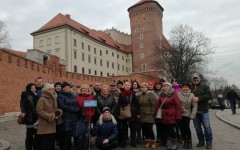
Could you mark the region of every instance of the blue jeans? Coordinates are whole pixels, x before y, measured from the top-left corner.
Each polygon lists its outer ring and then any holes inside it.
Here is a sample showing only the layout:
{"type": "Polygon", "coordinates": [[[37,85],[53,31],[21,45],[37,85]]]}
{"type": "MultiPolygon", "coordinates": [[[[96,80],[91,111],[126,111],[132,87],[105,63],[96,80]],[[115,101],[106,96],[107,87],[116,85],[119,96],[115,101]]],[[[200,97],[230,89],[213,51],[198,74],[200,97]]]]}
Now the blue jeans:
{"type": "Polygon", "coordinates": [[[207,143],[212,143],[212,131],[210,125],[209,113],[208,112],[206,113],[197,113],[195,119],[193,121],[194,125],[197,135],[199,141],[202,142],[203,142],[206,140],[207,143]],[[202,124],[204,129],[204,133],[203,135],[202,124]],[[204,139],[205,136],[205,140],[204,139]]]}

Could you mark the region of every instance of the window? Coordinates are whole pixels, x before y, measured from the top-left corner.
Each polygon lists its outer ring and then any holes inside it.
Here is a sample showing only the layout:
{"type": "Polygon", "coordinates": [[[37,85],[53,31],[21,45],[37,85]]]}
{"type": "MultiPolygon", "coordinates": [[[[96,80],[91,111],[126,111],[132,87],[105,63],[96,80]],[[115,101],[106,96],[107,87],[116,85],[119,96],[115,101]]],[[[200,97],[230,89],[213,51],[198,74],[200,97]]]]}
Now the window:
{"type": "Polygon", "coordinates": [[[107,75],[108,78],[110,76],[108,72],[107,75]]]}
{"type": "Polygon", "coordinates": [[[108,50],[106,50],[106,55],[108,55],[108,50]]]}
{"type": "Polygon", "coordinates": [[[84,61],[85,60],[84,53],[82,53],[82,61],[84,61]]]}
{"type": "Polygon", "coordinates": [[[48,46],[51,45],[51,38],[48,38],[47,40],[47,44],[48,46]]]}
{"type": "Polygon", "coordinates": [[[97,75],[97,71],[95,69],[95,75],[97,75]]]}
{"type": "Polygon", "coordinates": [[[138,32],[138,28],[137,29],[136,27],[135,32],[138,32]]]}
{"type": "Polygon", "coordinates": [[[126,72],[128,72],[128,67],[126,67],[126,72]]]}
{"type": "Polygon", "coordinates": [[[146,65],[144,64],[142,64],[142,70],[146,70],[146,65]]]}
{"type": "Polygon", "coordinates": [[[140,34],[140,39],[143,39],[143,34],[140,34]]]}
{"type": "Polygon", "coordinates": [[[43,40],[40,40],[39,43],[40,47],[43,47],[43,40]]]}
{"type": "Polygon", "coordinates": [[[77,73],[77,67],[78,66],[74,65],[74,72],[77,73]]]}
{"type": "Polygon", "coordinates": [[[94,60],[94,64],[97,64],[97,58],[95,56],[94,60]]]}
{"type": "Polygon", "coordinates": [[[74,51],[74,58],[77,59],[77,51],[74,51]]]}
{"type": "Polygon", "coordinates": [[[82,49],[84,49],[84,43],[82,41],[82,49]]]}
{"type": "Polygon", "coordinates": [[[90,53],[91,49],[90,45],[88,45],[88,46],[88,50],[90,53]]]}
{"type": "Polygon", "coordinates": [[[101,76],[103,76],[103,72],[101,70],[100,75],[101,76]]]}
{"type": "Polygon", "coordinates": [[[119,55],[117,55],[117,58],[119,58],[119,55]]]}
{"type": "Polygon", "coordinates": [[[77,46],[77,42],[76,39],[73,39],[73,45],[76,46],[77,46]]]}
{"type": "Polygon", "coordinates": [[[126,59],[126,63],[128,60],[129,59],[126,59]]]}
{"type": "Polygon", "coordinates": [[[102,59],[100,59],[100,66],[102,66],[102,59]]]}
{"type": "Polygon", "coordinates": [[[55,49],[55,54],[58,58],[60,55],[60,48],[56,48],[58,49],[55,49]]]}
{"type": "Polygon", "coordinates": [[[107,60],[107,66],[109,69],[109,62],[107,60]]]}
{"type": "Polygon", "coordinates": [[[55,44],[58,44],[59,42],[59,36],[56,36],[55,39],[55,44]]]}
{"type": "Polygon", "coordinates": [[[140,48],[144,48],[144,44],[142,43],[140,43],[140,48]]]}
{"type": "Polygon", "coordinates": [[[114,69],[114,62],[112,62],[112,69],[114,69]]]}
{"type": "Polygon", "coordinates": [[[100,56],[102,56],[102,50],[100,50],[100,56]]]}
{"type": "Polygon", "coordinates": [[[141,55],[141,59],[143,59],[144,58],[144,54],[142,53],[141,55]]]}
{"type": "Polygon", "coordinates": [[[91,74],[91,69],[88,70],[89,74],[91,74]]]}
{"type": "Polygon", "coordinates": [[[122,65],[122,71],[124,71],[124,65],[122,65]]]}
{"type": "Polygon", "coordinates": [[[88,62],[91,63],[91,56],[89,54],[88,58],[88,62]]]}
{"type": "Polygon", "coordinates": [[[120,65],[118,63],[118,70],[120,70],[120,65]]]}
{"type": "Polygon", "coordinates": [[[114,57],[114,52],[112,52],[112,56],[114,57]]]}
{"type": "Polygon", "coordinates": [[[122,60],[124,60],[124,56],[122,56],[122,60]]]}
{"type": "Polygon", "coordinates": [[[51,50],[47,50],[47,53],[50,54],[51,54],[51,50]]]}
{"type": "Polygon", "coordinates": [[[82,68],[82,74],[86,73],[85,72],[85,70],[86,69],[82,68]]]}
{"type": "Polygon", "coordinates": [[[94,48],[94,54],[96,54],[96,48],[94,48]]]}

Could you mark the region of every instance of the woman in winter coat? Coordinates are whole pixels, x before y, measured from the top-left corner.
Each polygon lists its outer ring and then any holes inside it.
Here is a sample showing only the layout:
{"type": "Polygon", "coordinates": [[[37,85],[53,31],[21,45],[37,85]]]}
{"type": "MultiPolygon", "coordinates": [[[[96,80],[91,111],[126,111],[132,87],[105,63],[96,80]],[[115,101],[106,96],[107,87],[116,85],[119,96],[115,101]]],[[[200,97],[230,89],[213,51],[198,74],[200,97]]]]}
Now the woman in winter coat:
{"type": "Polygon", "coordinates": [[[155,122],[155,116],[156,100],[155,96],[150,92],[148,92],[148,84],[146,83],[142,83],[141,85],[141,89],[142,93],[139,97],[140,115],[140,120],[142,124],[142,129],[143,135],[145,138],[145,148],[151,147],[151,148],[155,149],[156,147],[155,138],[153,130],[153,125],[155,122]]]}
{"type": "Polygon", "coordinates": [[[190,88],[190,84],[188,83],[182,83],[181,86],[182,89],[179,93],[178,91],[178,96],[180,100],[181,104],[182,112],[182,118],[180,124],[181,135],[182,135],[184,142],[183,148],[186,149],[191,149],[192,147],[192,140],[190,126],[190,120],[192,120],[195,118],[197,110],[197,103],[196,103],[192,101],[194,98],[195,97],[193,93],[192,95],[190,88]]]}
{"type": "Polygon", "coordinates": [[[104,114],[100,115],[97,125],[94,128],[92,134],[92,136],[97,136],[96,142],[96,146],[101,150],[109,150],[117,147],[117,134],[118,136],[117,124],[116,120],[112,114],[111,116],[110,109],[111,108],[105,107],[104,106],[103,113],[104,114]]]}
{"type": "Polygon", "coordinates": [[[114,96],[114,94],[110,94],[109,86],[105,85],[104,84],[101,88],[101,92],[99,96],[96,97],[97,102],[97,106],[96,111],[97,109],[97,113],[98,119],[99,117],[103,112],[103,108],[106,107],[110,108],[110,113],[115,116],[116,114],[116,102],[114,96]]]}
{"type": "MultiPolygon", "coordinates": [[[[83,119],[83,120],[89,127],[89,122],[91,125],[94,116],[95,114],[95,107],[84,107],[84,103],[87,101],[93,101],[94,99],[94,98],[91,94],[91,92],[90,87],[87,84],[81,85],[78,95],[76,97],[78,104],[79,108],[82,110],[84,115],[79,119],[83,119]]],[[[77,149],[79,149],[83,150],[88,148],[89,139],[89,135],[87,130],[86,134],[80,135],[80,137],[76,137],[79,139],[75,141],[77,149]]]]}
{"type": "Polygon", "coordinates": [[[58,108],[62,110],[63,112],[62,118],[63,122],[58,126],[59,130],[59,142],[60,150],[70,150],[71,148],[72,129],[73,125],[78,121],[78,114],[80,110],[76,99],[74,95],[72,94],[71,89],[71,85],[67,82],[63,82],[62,84],[62,88],[63,90],[58,93],[57,101],[58,105],[58,108]]]}
{"type": "Polygon", "coordinates": [[[36,85],[33,83],[28,83],[26,87],[26,94],[24,97],[24,99],[23,104],[25,109],[24,116],[24,123],[25,123],[27,128],[26,135],[25,144],[26,150],[31,150],[36,148],[36,130],[34,127],[34,125],[37,121],[37,116],[36,107],[38,99],[38,97],[36,91],[36,85]]]}
{"type": "Polygon", "coordinates": [[[53,150],[55,147],[55,143],[56,123],[56,119],[58,119],[62,114],[62,110],[58,109],[57,108],[57,104],[56,99],[54,95],[54,85],[49,83],[45,83],[44,85],[42,94],[39,100],[38,101],[36,108],[38,116],[38,126],[37,130],[38,140],[38,149],[41,150],[53,150]]]}
{"type": "Polygon", "coordinates": [[[164,82],[163,85],[163,91],[161,95],[160,96],[157,106],[157,113],[161,105],[162,107],[162,120],[161,120],[164,126],[164,127],[165,130],[162,130],[167,132],[163,133],[166,137],[169,137],[170,143],[170,145],[166,148],[169,150],[173,150],[177,149],[177,141],[176,124],[180,121],[182,117],[182,113],[180,101],[172,86],[169,82],[164,82]]]}
{"type": "Polygon", "coordinates": [[[139,104],[136,97],[134,92],[130,90],[131,86],[132,85],[128,82],[125,82],[123,88],[124,86],[124,90],[119,94],[119,98],[117,107],[118,125],[118,129],[119,135],[118,140],[120,147],[125,148],[126,146],[126,141],[128,137],[127,133],[128,129],[128,124],[130,129],[131,146],[136,147],[136,134],[135,121],[138,116],[139,118],[139,104]],[[131,113],[131,117],[129,118],[121,118],[121,110],[119,110],[129,105],[130,104],[131,113]]]}

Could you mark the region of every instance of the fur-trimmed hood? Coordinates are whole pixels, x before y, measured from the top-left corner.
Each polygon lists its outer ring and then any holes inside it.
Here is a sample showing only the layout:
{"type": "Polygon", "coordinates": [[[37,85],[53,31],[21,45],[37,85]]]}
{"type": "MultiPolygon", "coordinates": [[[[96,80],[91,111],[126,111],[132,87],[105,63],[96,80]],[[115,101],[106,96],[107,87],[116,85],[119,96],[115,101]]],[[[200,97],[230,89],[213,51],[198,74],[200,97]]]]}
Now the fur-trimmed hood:
{"type": "MultiPolygon", "coordinates": [[[[101,126],[103,122],[103,115],[104,114],[100,115],[98,122],[101,126]]],[[[117,122],[113,115],[111,115],[111,119],[109,120],[112,120],[113,124],[115,124],[116,126],[117,122]]]]}

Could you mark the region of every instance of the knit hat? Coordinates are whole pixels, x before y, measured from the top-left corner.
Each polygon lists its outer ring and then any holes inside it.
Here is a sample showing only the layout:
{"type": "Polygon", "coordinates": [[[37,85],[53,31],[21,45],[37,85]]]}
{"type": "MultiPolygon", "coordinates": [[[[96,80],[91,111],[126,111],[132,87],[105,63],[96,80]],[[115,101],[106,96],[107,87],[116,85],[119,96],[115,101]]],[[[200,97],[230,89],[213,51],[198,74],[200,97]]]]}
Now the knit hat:
{"type": "Polygon", "coordinates": [[[163,86],[167,85],[171,87],[172,87],[172,83],[171,85],[169,82],[165,82],[164,81],[163,86]]]}
{"type": "Polygon", "coordinates": [[[117,86],[119,84],[123,85],[123,83],[120,79],[117,83],[117,86]]]}
{"type": "Polygon", "coordinates": [[[62,83],[61,82],[56,82],[54,85],[55,88],[57,85],[60,85],[61,87],[62,83]]]}
{"type": "Polygon", "coordinates": [[[150,81],[149,83],[148,81],[148,86],[154,86],[154,82],[150,81]]]}
{"type": "Polygon", "coordinates": [[[103,114],[105,111],[109,111],[110,113],[110,108],[108,107],[104,107],[103,110],[103,114]]]}
{"type": "Polygon", "coordinates": [[[66,86],[72,87],[71,86],[68,82],[63,82],[62,85],[62,89],[66,86]]]}
{"type": "Polygon", "coordinates": [[[194,73],[192,76],[192,78],[200,78],[199,74],[198,73],[194,73]]]}
{"type": "Polygon", "coordinates": [[[45,83],[42,90],[45,91],[43,90],[54,89],[54,84],[49,83],[45,83]]]}

